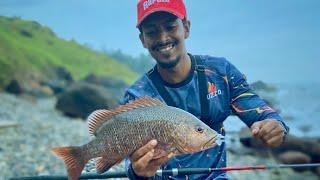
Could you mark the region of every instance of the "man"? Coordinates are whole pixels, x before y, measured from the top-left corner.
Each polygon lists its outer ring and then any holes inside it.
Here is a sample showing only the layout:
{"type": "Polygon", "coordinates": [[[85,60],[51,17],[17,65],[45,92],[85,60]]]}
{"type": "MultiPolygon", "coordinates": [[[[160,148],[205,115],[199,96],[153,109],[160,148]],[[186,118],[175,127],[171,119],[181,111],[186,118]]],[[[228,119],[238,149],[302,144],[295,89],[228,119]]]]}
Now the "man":
{"type": "MultiPolygon", "coordinates": [[[[249,87],[244,76],[229,62],[226,59],[208,56],[195,56],[188,54],[185,45],[185,41],[188,37],[190,32],[190,23],[187,18],[185,6],[182,0],[139,0],[137,7],[138,11],[138,20],[137,27],[140,31],[140,39],[143,45],[157,62],[156,66],[136,82],[126,91],[124,103],[128,102],[142,96],[150,96],[164,101],[168,104],[181,108],[193,114],[198,117],[208,125],[220,133],[224,133],[222,123],[232,112],[251,128],[253,136],[262,139],[268,146],[273,147],[281,144],[285,135],[288,130],[287,126],[283,123],[280,116],[253,92],[249,87]]],[[[224,144],[198,153],[172,157],[172,153],[157,159],[153,159],[154,149],[158,143],[155,139],[151,141],[133,153],[126,163],[127,172],[130,179],[166,179],[170,177],[163,177],[155,176],[156,171],[160,168],[163,169],[169,169],[183,167],[195,168],[196,167],[222,167],[226,166],[226,154],[224,144]]],[[[220,172],[216,172],[209,174],[194,175],[187,177],[191,179],[227,179],[226,173],[220,172]]],[[[172,179],[186,179],[186,177],[173,176],[172,179]]]]}

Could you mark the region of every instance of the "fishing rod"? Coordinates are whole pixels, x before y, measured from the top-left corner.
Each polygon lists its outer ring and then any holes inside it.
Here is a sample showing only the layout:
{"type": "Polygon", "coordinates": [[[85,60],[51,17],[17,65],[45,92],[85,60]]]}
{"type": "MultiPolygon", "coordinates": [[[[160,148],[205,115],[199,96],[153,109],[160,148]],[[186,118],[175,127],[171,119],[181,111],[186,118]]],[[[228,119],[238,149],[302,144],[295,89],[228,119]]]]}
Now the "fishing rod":
{"type": "MultiPolygon", "coordinates": [[[[320,163],[311,163],[307,164],[286,164],[270,165],[248,166],[222,167],[224,168],[175,168],[168,170],[158,170],[155,175],[162,176],[175,176],[182,175],[203,174],[207,174],[213,172],[225,172],[232,171],[255,170],[265,170],[285,168],[303,168],[320,167],[320,163]]],[[[107,172],[102,174],[92,173],[85,173],[80,176],[79,179],[96,179],[119,178],[123,178],[127,177],[127,176],[125,171],[121,171],[119,172],[107,172]]],[[[10,180],[68,180],[67,176],[35,176],[31,177],[18,177],[10,178],[10,180]]]]}

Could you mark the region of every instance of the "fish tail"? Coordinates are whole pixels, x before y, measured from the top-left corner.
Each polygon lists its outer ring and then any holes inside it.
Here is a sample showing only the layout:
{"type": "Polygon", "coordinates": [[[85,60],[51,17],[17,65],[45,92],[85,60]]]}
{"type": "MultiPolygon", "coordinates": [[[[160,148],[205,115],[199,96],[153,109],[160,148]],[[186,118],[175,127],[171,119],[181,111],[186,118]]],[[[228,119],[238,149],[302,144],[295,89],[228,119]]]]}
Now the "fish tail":
{"type": "Polygon", "coordinates": [[[72,147],[60,147],[52,148],[51,151],[63,160],[66,166],[68,174],[69,179],[72,180],[78,180],[84,167],[88,160],[85,156],[83,152],[83,149],[80,147],[70,146],[72,147]]]}

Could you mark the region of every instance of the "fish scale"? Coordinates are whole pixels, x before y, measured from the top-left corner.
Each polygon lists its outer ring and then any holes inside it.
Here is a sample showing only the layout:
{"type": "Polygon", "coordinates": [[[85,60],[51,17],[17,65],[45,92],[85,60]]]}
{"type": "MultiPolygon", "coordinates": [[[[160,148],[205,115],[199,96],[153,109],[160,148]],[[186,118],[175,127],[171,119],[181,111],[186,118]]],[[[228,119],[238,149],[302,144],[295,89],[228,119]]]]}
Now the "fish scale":
{"type": "Polygon", "coordinates": [[[152,139],[156,139],[158,143],[155,149],[154,158],[158,158],[164,155],[171,153],[175,155],[197,152],[215,146],[218,134],[193,115],[183,110],[166,105],[159,100],[148,97],[143,97],[134,101],[111,110],[99,110],[95,111],[88,117],[89,133],[96,137],[86,144],[79,146],[53,148],[52,151],[58,156],[64,160],[67,168],[69,179],[78,179],[87,161],[93,158],[97,158],[97,172],[103,172],[130,155],[136,150],[144,145],[152,139]]]}

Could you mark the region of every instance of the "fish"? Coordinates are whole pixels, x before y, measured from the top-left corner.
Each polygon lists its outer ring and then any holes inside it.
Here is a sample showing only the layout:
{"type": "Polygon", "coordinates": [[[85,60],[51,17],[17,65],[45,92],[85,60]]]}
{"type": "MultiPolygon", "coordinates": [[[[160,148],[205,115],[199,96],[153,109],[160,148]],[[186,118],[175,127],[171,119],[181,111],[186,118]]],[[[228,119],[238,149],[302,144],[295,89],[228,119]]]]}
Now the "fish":
{"type": "Polygon", "coordinates": [[[178,155],[198,152],[212,147],[216,145],[219,138],[219,134],[204,123],[195,116],[188,112],[175,107],[169,106],[157,99],[145,96],[110,110],[102,109],[96,110],[89,115],[87,119],[89,129],[89,133],[93,138],[88,143],[79,146],[59,147],[55,147],[51,149],[53,153],[64,161],[67,171],[69,179],[75,180],[80,177],[86,163],[91,159],[96,158],[96,168],[98,173],[102,173],[129,156],[152,139],[156,139],[158,143],[155,148],[154,159],[162,157],[164,153],[171,153],[175,156],[178,155]]]}

